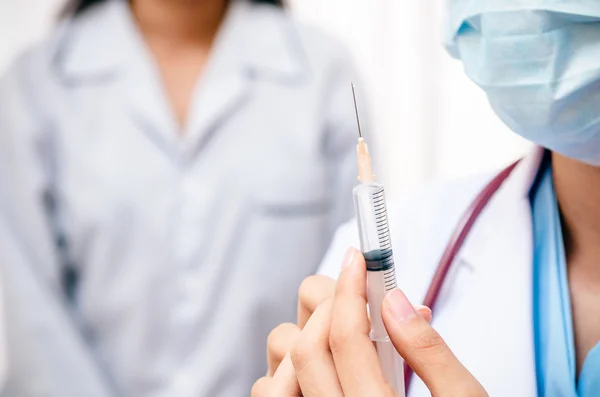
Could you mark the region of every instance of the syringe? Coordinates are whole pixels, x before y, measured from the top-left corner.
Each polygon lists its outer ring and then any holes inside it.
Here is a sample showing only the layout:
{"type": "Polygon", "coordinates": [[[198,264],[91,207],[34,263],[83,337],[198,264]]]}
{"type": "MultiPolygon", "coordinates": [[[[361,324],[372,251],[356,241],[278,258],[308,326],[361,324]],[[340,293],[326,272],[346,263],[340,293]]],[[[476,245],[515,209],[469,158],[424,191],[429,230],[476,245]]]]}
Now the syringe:
{"type": "Polygon", "coordinates": [[[361,183],[353,189],[353,193],[360,240],[361,250],[365,259],[367,270],[367,288],[368,306],[371,325],[370,338],[375,342],[381,366],[387,381],[395,390],[399,396],[405,396],[402,358],[397,353],[388,336],[381,315],[381,305],[387,292],[397,287],[394,262],[390,237],[386,206],[383,186],[375,182],[368,148],[362,136],[354,86],[352,83],[352,88],[359,135],[357,147],[359,179],[361,183]]]}

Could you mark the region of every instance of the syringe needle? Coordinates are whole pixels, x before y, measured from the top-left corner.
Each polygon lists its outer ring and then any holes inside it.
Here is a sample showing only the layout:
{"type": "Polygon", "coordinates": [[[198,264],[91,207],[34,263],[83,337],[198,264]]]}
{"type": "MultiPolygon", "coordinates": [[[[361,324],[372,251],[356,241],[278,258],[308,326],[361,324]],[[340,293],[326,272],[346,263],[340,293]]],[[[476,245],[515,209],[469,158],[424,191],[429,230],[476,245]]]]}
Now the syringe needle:
{"type": "Polygon", "coordinates": [[[355,90],[355,87],[352,81],[351,83],[352,91],[356,117],[358,129],[359,137],[363,138],[362,137],[362,134],[360,122],[359,118],[359,114],[357,106],[355,90]]]}
{"type": "Polygon", "coordinates": [[[359,136],[357,145],[358,167],[359,174],[358,179],[365,184],[373,182],[375,179],[372,169],[371,161],[367,145],[362,136],[362,134],[359,117],[356,99],[355,88],[354,84],[351,82],[355,110],[359,136]]]}

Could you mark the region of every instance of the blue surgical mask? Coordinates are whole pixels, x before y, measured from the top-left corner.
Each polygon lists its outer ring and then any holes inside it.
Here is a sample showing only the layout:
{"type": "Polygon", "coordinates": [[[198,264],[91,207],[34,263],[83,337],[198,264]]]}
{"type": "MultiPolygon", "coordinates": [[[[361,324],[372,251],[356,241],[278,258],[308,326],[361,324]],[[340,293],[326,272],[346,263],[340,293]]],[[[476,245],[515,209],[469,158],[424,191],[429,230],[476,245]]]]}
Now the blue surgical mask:
{"type": "Polygon", "coordinates": [[[452,55],[462,60],[467,75],[485,91],[495,112],[511,129],[528,140],[569,157],[600,167],[600,0],[447,0],[449,7],[445,44],[452,55]]]}

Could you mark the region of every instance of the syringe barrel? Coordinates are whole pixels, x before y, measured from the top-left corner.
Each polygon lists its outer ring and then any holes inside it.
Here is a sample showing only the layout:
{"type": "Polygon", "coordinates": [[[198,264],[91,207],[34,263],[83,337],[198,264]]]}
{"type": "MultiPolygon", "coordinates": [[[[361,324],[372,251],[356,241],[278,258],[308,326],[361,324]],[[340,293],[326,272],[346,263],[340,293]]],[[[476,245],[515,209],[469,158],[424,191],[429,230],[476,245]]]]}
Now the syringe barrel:
{"type": "Polygon", "coordinates": [[[369,310],[371,321],[371,339],[375,341],[384,341],[389,340],[381,316],[381,304],[386,293],[397,287],[395,272],[395,268],[390,236],[384,190],[382,185],[373,182],[366,184],[361,184],[355,187],[353,191],[360,240],[361,250],[365,258],[367,269],[367,290],[369,310]]]}

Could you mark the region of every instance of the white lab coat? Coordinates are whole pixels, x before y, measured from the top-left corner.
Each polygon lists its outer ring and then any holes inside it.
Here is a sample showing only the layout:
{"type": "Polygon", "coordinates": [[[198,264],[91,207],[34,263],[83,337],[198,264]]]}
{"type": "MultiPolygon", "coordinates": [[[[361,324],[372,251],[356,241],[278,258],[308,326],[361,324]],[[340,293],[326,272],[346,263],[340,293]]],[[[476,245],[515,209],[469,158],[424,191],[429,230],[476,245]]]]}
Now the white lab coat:
{"type": "Polygon", "coordinates": [[[49,39],[20,58],[0,84],[0,214],[3,223],[0,248],[6,294],[6,328],[9,353],[8,376],[3,395],[65,397],[126,395],[130,396],[227,397],[248,395],[252,383],[265,372],[266,335],[278,323],[295,320],[297,287],[303,278],[316,271],[337,227],[352,214],[351,188],[356,176],[354,149],[356,130],[350,83],[355,77],[347,52],[334,40],[314,29],[298,23],[279,9],[238,0],[232,3],[190,107],[189,118],[182,135],[163,94],[159,74],[137,30],[125,0],[111,0],[63,23],[49,39]],[[73,297],[68,301],[62,284],[66,275],[79,275],[73,297]]]}
{"type": "MultiPolygon", "coordinates": [[[[433,324],[461,361],[483,385],[491,396],[537,397],[532,324],[532,232],[531,210],[528,193],[540,165],[542,151],[536,148],[522,160],[497,192],[478,220],[457,256],[439,297],[439,302],[433,315],[433,324]]],[[[433,187],[409,202],[403,203],[399,212],[390,214],[390,225],[399,287],[404,290],[413,303],[421,303],[443,251],[459,219],[471,201],[492,176],[485,176],[466,179],[442,186],[433,187]]],[[[339,230],[320,270],[322,274],[336,277],[344,251],[349,245],[358,246],[355,222],[350,222],[339,230]]],[[[424,397],[430,395],[422,382],[414,377],[409,397],[424,397]]]]}

